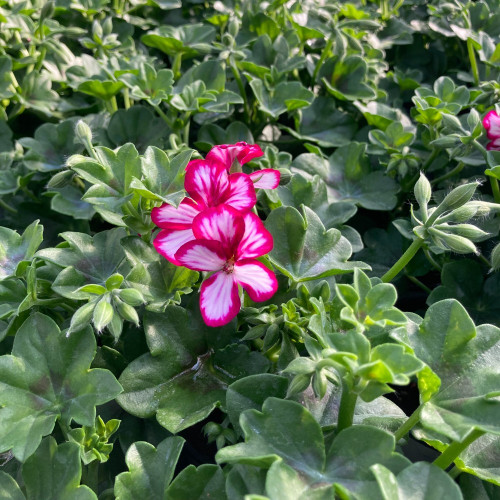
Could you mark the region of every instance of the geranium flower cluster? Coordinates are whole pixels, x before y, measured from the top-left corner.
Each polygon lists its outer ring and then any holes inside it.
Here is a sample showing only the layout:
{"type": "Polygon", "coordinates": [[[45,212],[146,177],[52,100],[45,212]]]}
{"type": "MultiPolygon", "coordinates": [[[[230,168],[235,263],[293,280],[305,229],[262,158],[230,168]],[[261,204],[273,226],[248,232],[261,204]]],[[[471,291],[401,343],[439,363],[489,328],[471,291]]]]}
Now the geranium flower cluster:
{"type": "Polygon", "coordinates": [[[487,150],[500,150],[500,117],[495,110],[490,110],[485,116],[483,120],[483,125],[487,132],[487,135],[490,141],[487,145],[487,150]]]}
{"type": "Polygon", "coordinates": [[[161,229],[154,241],[155,249],[173,264],[200,271],[213,273],[203,281],[200,291],[200,309],[204,320],[208,326],[220,326],[228,323],[237,315],[241,307],[238,284],[242,287],[253,301],[266,301],[278,290],[275,274],[257,259],[273,249],[273,240],[260,219],[252,210],[256,203],[256,188],[274,189],[279,185],[280,174],[278,170],[266,169],[247,174],[241,172],[241,165],[263,154],[259,146],[240,142],[233,145],[221,145],[213,147],[204,160],[193,160],[186,166],[185,189],[188,195],[177,207],[165,204],[152,210],[152,220],[161,229]]]}

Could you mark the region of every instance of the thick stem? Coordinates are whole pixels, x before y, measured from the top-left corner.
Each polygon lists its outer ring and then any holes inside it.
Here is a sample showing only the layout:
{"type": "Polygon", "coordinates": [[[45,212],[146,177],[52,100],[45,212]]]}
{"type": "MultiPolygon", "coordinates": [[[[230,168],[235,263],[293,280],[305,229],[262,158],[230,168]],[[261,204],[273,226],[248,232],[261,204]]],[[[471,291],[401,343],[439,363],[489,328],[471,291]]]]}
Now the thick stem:
{"type": "Polygon", "coordinates": [[[423,246],[424,241],[421,238],[414,240],[410,246],[404,253],[401,257],[382,277],[382,282],[387,283],[391,281],[402,271],[415,255],[419,249],[423,246]]]}
{"type": "Polygon", "coordinates": [[[113,113],[117,111],[118,109],[117,103],[116,96],[112,96],[110,100],[112,111],[113,113]]]}
{"type": "Polygon", "coordinates": [[[124,88],[123,91],[123,96],[125,109],[129,109],[131,106],[131,104],[129,94],[129,90],[128,88],[124,88]]]}
{"type": "Polygon", "coordinates": [[[473,44],[471,39],[469,38],[467,41],[467,47],[470,64],[475,84],[477,87],[479,84],[479,74],[476,57],[475,54],[473,44]]]}
{"type": "Polygon", "coordinates": [[[454,442],[448,446],[448,448],[432,463],[444,470],[453,463],[456,458],[473,442],[486,433],[481,430],[475,429],[469,433],[467,437],[461,442],[454,442]]]}
{"type": "Polygon", "coordinates": [[[500,204],[500,192],[498,180],[494,177],[489,176],[491,177],[489,177],[492,190],[495,203],[500,204]]]}
{"type": "Polygon", "coordinates": [[[175,55],[172,65],[172,70],[174,74],[175,79],[179,78],[182,61],[182,53],[180,52],[175,55]]]}
{"type": "Polygon", "coordinates": [[[331,49],[333,45],[333,39],[329,39],[326,44],[315,67],[311,80],[311,86],[314,86],[315,83],[319,72],[331,49]]]}
{"type": "Polygon", "coordinates": [[[351,391],[347,383],[344,380],[342,383],[342,392],[339,410],[337,429],[338,432],[353,425],[353,421],[354,413],[357,400],[357,394],[351,391]]]}
{"type": "Polygon", "coordinates": [[[422,403],[413,413],[402,425],[394,434],[396,442],[403,438],[419,421],[420,415],[423,405],[422,403]]]}

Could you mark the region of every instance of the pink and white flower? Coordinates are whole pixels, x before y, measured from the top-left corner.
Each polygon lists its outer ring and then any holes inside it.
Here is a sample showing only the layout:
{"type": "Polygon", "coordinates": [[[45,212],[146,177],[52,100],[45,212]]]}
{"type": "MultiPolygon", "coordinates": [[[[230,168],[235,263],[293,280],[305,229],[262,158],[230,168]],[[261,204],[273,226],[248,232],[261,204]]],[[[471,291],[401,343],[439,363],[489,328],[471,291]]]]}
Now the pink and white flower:
{"type": "Polygon", "coordinates": [[[495,110],[490,110],[486,115],[483,120],[483,125],[487,132],[487,135],[490,141],[487,145],[487,150],[500,150],[500,117],[495,110]]]}
{"type": "Polygon", "coordinates": [[[252,213],[242,214],[228,205],[221,205],[214,208],[209,208],[195,218],[192,225],[192,230],[196,239],[183,244],[176,253],[175,258],[181,265],[197,271],[209,271],[214,273],[201,284],[200,307],[203,319],[210,326],[220,326],[226,324],[238,314],[241,306],[238,285],[242,286],[252,300],[257,302],[267,300],[277,291],[277,281],[273,272],[255,258],[268,253],[273,248],[273,240],[271,235],[264,227],[261,220],[252,213]]]}
{"type": "Polygon", "coordinates": [[[178,208],[168,204],[153,209],[151,216],[154,223],[162,229],[153,242],[157,251],[175,265],[180,265],[174,255],[180,246],[195,238],[191,226],[195,217],[208,208],[223,205],[227,205],[243,213],[252,209],[256,202],[256,197],[254,185],[248,176],[242,173],[229,174],[223,165],[204,160],[194,160],[187,171],[185,179],[185,188],[191,198],[186,198],[180,203],[178,208]]]}
{"type": "MultiPolygon", "coordinates": [[[[259,146],[254,144],[250,145],[243,141],[233,144],[218,145],[213,147],[207,155],[205,159],[222,164],[229,172],[234,166],[234,161],[238,162],[237,169],[239,171],[241,166],[255,158],[263,156],[263,152],[259,146]]],[[[275,169],[264,169],[248,174],[253,183],[255,188],[270,189],[274,189],[278,187],[280,178],[280,172],[275,169]]]]}

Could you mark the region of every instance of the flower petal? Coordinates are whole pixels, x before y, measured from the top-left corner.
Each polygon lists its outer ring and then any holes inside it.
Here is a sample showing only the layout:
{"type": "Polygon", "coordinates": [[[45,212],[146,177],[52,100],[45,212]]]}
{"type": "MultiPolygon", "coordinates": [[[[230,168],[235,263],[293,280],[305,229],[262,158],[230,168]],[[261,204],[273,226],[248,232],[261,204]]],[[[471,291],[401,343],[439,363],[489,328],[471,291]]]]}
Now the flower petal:
{"type": "Polygon", "coordinates": [[[238,247],[237,254],[237,258],[250,258],[259,257],[268,253],[273,249],[273,238],[269,231],[264,226],[259,217],[252,213],[248,213],[244,215],[245,230],[238,247]]]}
{"type": "Polygon", "coordinates": [[[215,206],[219,204],[221,199],[229,188],[228,174],[222,165],[210,161],[202,160],[196,160],[191,162],[191,166],[187,169],[185,179],[185,189],[194,200],[205,207],[215,206]]]}
{"type": "Polygon", "coordinates": [[[157,251],[173,264],[177,265],[181,265],[175,257],[175,255],[179,248],[190,241],[195,240],[195,237],[191,229],[180,230],[174,229],[165,229],[160,231],[153,243],[157,251]]]}
{"type": "Polygon", "coordinates": [[[255,205],[257,200],[254,185],[249,176],[243,173],[235,173],[229,175],[229,187],[223,199],[223,203],[229,205],[239,211],[244,212],[248,211],[255,205]]]}
{"type": "Polygon", "coordinates": [[[231,167],[236,159],[242,165],[250,161],[254,158],[262,156],[263,152],[259,146],[255,144],[250,145],[242,141],[235,144],[227,144],[214,146],[206,156],[207,160],[215,161],[224,165],[228,171],[231,167]]]}
{"type": "Polygon", "coordinates": [[[227,259],[224,249],[220,243],[216,241],[196,239],[188,242],[179,248],[176,253],[175,257],[181,265],[193,270],[200,271],[220,271],[226,263],[227,259]]]}
{"type": "Polygon", "coordinates": [[[200,308],[202,316],[206,324],[213,327],[227,324],[238,314],[241,304],[238,291],[238,287],[233,278],[233,274],[229,274],[222,271],[219,271],[204,281],[201,286],[200,292],[200,308]]]}
{"type": "Polygon", "coordinates": [[[196,238],[221,242],[227,251],[228,257],[234,254],[245,231],[245,223],[243,218],[238,211],[226,205],[219,205],[221,206],[210,208],[205,210],[196,217],[193,222],[193,232],[196,238]]]}
{"type": "Polygon", "coordinates": [[[164,204],[160,207],[153,208],[151,215],[153,223],[158,226],[165,229],[187,229],[191,228],[192,222],[195,216],[199,214],[201,210],[194,200],[186,198],[179,204],[178,208],[168,204],[164,204]]]}
{"type": "Polygon", "coordinates": [[[254,184],[254,188],[269,189],[274,189],[278,187],[280,179],[280,174],[279,170],[273,169],[265,169],[256,171],[248,175],[254,184]]]}
{"type": "Polygon", "coordinates": [[[486,147],[487,150],[491,150],[500,151],[500,137],[496,139],[489,142],[486,147]]]}
{"type": "Polygon", "coordinates": [[[263,264],[256,260],[252,259],[244,259],[235,263],[233,274],[235,281],[243,287],[247,292],[252,301],[258,302],[265,301],[272,297],[277,290],[278,284],[274,273],[263,264]]]}
{"type": "Polygon", "coordinates": [[[493,140],[500,139],[500,117],[495,110],[492,110],[486,114],[483,120],[483,125],[487,132],[488,138],[493,140]]]}

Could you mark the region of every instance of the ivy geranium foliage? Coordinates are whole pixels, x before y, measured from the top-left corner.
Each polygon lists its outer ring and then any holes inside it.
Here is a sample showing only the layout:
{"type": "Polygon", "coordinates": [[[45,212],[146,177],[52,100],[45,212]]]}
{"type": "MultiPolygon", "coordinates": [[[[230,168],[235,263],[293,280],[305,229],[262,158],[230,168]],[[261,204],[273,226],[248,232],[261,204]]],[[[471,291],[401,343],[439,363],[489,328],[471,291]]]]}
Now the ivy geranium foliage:
{"type": "Polygon", "coordinates": [[[25,500],[188,500],[317,500],[500,499],[500,243],[500,12],[497,0],[260,1],[136,0],[8,0],[0,2],[0,499],[25,500]]]}

